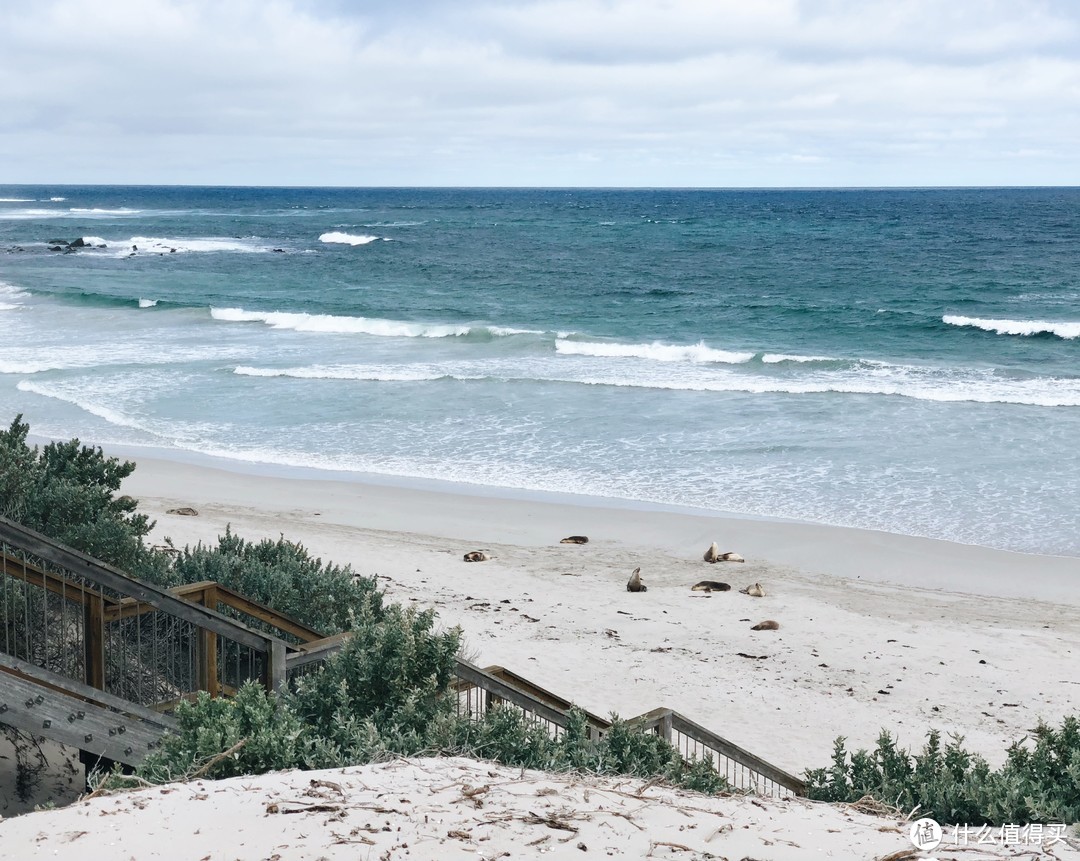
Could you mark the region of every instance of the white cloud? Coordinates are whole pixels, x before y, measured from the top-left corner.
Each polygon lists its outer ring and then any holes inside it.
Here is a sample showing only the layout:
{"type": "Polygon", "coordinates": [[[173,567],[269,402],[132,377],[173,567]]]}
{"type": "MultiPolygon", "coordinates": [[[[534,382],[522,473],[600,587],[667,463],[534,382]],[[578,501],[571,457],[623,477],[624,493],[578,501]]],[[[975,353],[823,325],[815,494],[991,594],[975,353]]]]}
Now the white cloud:
{"type": "Polygon", "coordinates": [[[796,185],[800,184],[1075,183],[1079,175],[1080,13],[1066,3],[983,0],[865,2],[770,0],[538,0],[534,2],[428,2],[385,4],[235,0],[41,0],[0,6],[0,152],[4,181],[62,181],[379,184],[796,185]]]}

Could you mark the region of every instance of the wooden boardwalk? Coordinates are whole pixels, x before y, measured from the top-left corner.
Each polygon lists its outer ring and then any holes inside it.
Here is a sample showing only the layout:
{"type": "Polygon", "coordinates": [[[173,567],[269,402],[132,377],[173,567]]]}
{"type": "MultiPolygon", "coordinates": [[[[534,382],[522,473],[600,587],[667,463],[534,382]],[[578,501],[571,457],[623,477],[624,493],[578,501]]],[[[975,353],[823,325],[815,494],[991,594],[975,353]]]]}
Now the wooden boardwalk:
{"type": "MultiPolygon", "coordinates": [[[[201,582],[167,590],[138,579],[0,517],[0,722],[81,749],[84,761],[113,761],[136,767],[176,723],[168,713],[181,701],[204,691],[213,696],[228,696],[252,679],[273,691],[287,685],[291,676],[308,671],[342,648],[349,634],[328,636],[215,582],[201,582]]],[[[687,759],[708,757],[735,789],[776,796],[805,793],[804,782],[672,710],[661,707],[630,721],[671,741],[687,759]]],[[[478,718],[495,706],[515,708],[556,736],[567,727],[571,703],[503,667],[479,668],[459,658],[452,690],[459,713],[478,718]]],[[[607,719],[586,713],[592,736],[597,739],[611,728],[607,719]]]]}

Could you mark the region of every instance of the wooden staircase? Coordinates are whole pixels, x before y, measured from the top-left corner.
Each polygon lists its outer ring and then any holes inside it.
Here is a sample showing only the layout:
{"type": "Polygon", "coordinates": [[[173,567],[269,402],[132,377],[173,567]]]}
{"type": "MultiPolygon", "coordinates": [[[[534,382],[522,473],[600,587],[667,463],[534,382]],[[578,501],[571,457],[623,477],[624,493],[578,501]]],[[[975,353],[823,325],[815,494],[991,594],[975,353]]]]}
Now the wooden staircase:
{"type": "MultiPolygon", "coordinates": [[[[136,767],[176,725],[168,711],[203,690],[213,696],[230,696],[245,682],[255,680],[270,690],[280,689],[298,674],[311,671],[346,644],[349,633],[328,636],[216,582],[193,583],[166,591],[0,517],[0,722],[81,749],[84,762],[113,761],[136,767]]],[[[734,788],[773,796],[805,794],[804,782],[672,710],[661,707],[631,720],[645,731],[658,733],[675,745],[686,759],[708,757],[734,788]]],[[[479,668],[459,658],[452,690],[458,712],[478,719],[495,706],[515,708],[557,737],[568,725],[571,702],[502,667],[479,668]]],[[[591,734],[596,740],[611,728],[609,720],[586,712],[591,734]]]]}

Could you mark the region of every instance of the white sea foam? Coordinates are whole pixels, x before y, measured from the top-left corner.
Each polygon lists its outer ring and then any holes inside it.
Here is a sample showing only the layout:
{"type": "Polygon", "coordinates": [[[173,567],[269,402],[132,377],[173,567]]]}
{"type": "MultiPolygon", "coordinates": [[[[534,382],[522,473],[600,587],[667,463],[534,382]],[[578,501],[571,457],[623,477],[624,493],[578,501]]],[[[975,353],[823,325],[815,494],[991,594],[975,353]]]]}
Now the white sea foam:
{"type": "Polygon", "coordinates": [[[18,287],[4,282],[0,282],[0,295],[8,300],[19,298],[28,298],[30,294],[18,287]]]}
{"type": "Polygon", "coordinates": [[[83,398],[73,396],[61,390],[48,387],[24,380],[19,382],[16,386],[18,390],[71,404],[114,425],[147,431],[143,424],[119,411],[83,398]]]}
{"type": "Polygon", "coordinates": [[[689,346],[677,346],[654,342],[650,344],[626,344],[595,342],[583,342],[560,339],[556,341],[556,350],[558,354],[612,358],[638,358],[664,362],[677,362],[739,364],[751,361],[755,354],[746,352],[735,352],[719,350],[708,347],[702,342],[689,346]]]}
{"type": "Polygon", "coordinates": [[[49,200],[51,202],[62,202],[67,200],[67,197],[57,196],[55,197],[50,197],[49,200]]]}
{"type": "Polygon", "coordinates": [[[245,239],[217,237],[184,238],[180,239],[157,237],[136,236],[126,240],[114,241],[114,246],[122,246],[121,255],[132,253],[133,247],[137,247],[137,253],[167,254],[172,253],[205,253],[220,252],[243,253],[260,253],[272,251],[271,247],[254,237],[245,239]]]}
{"type": "Polygon", "coordinates": [[[1075,339],[1080,337],[1080,322],[1055,322],[1040,320],[1020,320],[975,318],[953,315],[947,315],[942,318],[943,322],[949,325],[964,327],[972,327],[1005,335],[1022,336],[1032,336],[1042,334],[1051,334],[1064,339],[1075,339]]]}
{"type": "Polygon", "coordinates": [[[234,374],[256,377],[287,377],[300,379],[411,382],[442,380],[474,381],[489,380],[557,383],[666,390],[758,394],[818,395],[841,394],[899,396],[928,401],[1002,403],[1042,406],[1080,406],[1080,380],[1061,380],[1049,378],[1010,379],[982,370],[951,371],[942,369],[866,362],[836,370],[815,370],[781,378],[760,375],[740,366],[642,364],[636,368],[621,362],[586,361],[536,357],[532,360],[498,359],[452,363],[413,363],[406,365],[318,365],[282,368],[237,366],[234,374]]]}
{"type": "Polygon", "coordinates": [[[21,306],[13,304],[4,303],[0,303],[0,311],[9,311],[18,309],[21,306]]]}
{"type": "Polygon", "coordinates": [[[108,248],[106,240],[100,237],[92,236],[83,236],[82,239],[84,246],[89,246],[97,248],[108,248]]]}
{"type": "MultiPolygon", "coordinates": [[[[317,366],[282,368],[263,368],[247,366],[239,366],[234,369],[235,374],[243,376],[278,378],[368,381],[381,382],[419,382],[443,379],[449,376],[445,371],[429,366],[420,366],[398,369],[376,366],[317,366]]],[[[465,377],[454,376],[460,380],[465,377]]]]}
{"type": "Polygon", "coordinates": [[[330,244],[345,244],[353,246],[365,245],[378,240],[379,237],[371,235],[355,235],[336,231],[324,233],[319,237],[319,241],[330,244]]]}
{"type": "Polygon", "coordinates": [[[34,199],[10,198],[0,198],[0,203],[13,203],[30,202],[34,202],[34,199]]]}
{"type": "Polygon", "coordinates": [[[793,363],[800,364],[824,362],[831,362],[836,360],[834,358],[821,356],[809,356],[789,354],[769,354],[767,353],[762,355],[761,361],[766,364],[793,363]]]}
{"type": "Polygon", "coordinates": [[[122,207],[114,208],[73,208],[69,208],[69,212],[82,215],[130,215],[142,213],[143,210],[122,207]]]}
{"type": "Polygon", "coordinates": [[[154,307],[158,304],[158,300],[149,299],[145,299],[139,298],[139,308],[142,309],[154,307]]]}
{"type": "Polygon", "coordinates": [[[337,334],[359,334],[388,337],[409,337],[436,338],[465,336],[474,333],[496,336],[528,333],[528,330],[503,329],[496,327],[444,324],[417,323],[374,318],[298,313],[246,311],[240,308],[211,308],[212,319],[225,322],[259,322],[276,329],[288,329],[305,332],[317,332],[337,334]]]}

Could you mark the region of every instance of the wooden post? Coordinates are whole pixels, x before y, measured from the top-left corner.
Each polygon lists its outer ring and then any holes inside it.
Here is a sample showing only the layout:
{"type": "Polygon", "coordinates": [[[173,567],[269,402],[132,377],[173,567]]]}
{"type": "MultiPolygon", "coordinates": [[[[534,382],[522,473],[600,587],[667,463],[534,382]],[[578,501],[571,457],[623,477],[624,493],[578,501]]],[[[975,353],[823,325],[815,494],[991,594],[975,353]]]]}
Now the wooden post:
{"type": "Polygon", "coordinates": [[[286,645],[284,641],[277,639],[272,639],[270,651],[266,654],[267,662],[265,684],[269,692],[276,692],[284,690],[287,682],[286,645]]]}
{"type": "MultiPolygon", "coordinates": [[[[220,691],[217,662],[217,634],[213,631],[201,627],[197,643],[198,654],[197,667],[197,684],[200,690],[207,691],[212,698],[220,695],[220,691]]],[[[208,586],[199,593],[198,602],[203,606],[216,611],[218,602],[217,586],[208,586]]]]}
{"type": "Polygon", "coordinates": [[[669,712],[661,718],[657,728],[660,736],[670,743],[672,739],[672,714],[669,712]]]}
{"type": "Polygon", "coordinates": [[[87,685],[100,690],[105,690],[104,625],[104,603],[102,594],[88,594],[84,606],[84,680],[87,685]]]}

